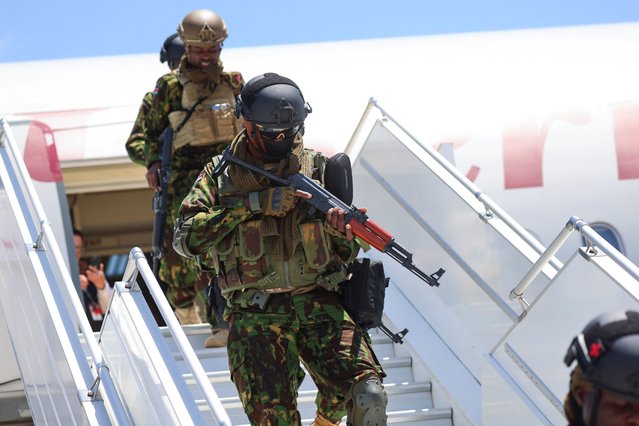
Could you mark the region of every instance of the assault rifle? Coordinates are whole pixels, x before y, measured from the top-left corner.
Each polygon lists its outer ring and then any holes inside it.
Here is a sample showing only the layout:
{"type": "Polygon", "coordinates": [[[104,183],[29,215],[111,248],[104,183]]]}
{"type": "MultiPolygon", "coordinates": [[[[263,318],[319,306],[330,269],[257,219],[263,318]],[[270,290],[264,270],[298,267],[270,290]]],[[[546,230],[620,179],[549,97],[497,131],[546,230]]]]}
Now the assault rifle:
{"type": "Polygon", "coordinates": [[[330,208],[339,207],[344,213],[345,222],[350,224],[353,234],[357,236],[378,250],[387,254],[407,269],[431,286],[439,286],[439,278],[444,274],[445,270],[441,268],[430,276],[417,268],[413,262],[411,253],[395,241],[394,237],[374,222],[364,213],[357,208],[344,202],[303,174],[296,174],[286,179],[273,174],[254,165],[233,156],[228,147],[223,153],[220,160],[213,172],[213,178],[217,177],[231,162],[267,178],[273,183],[282,187],[289,187],[306,192],[313,196],[309,199],[301,199],[326,214],[330,208]]]}
{"type": "Polygon", "coordinates": [[[167,127],[160,136],[161,150],[161,165],[158,171],[159,186],[154,195],[153,203],[154,218],[152,240],[152,269],[155,276],[158,277],[159,265],[159,261],[164,255],[163,247],[166,224],[167,207],[168,187],[170,175],[170,165],[173,131],[170,127],[167,127]]]}

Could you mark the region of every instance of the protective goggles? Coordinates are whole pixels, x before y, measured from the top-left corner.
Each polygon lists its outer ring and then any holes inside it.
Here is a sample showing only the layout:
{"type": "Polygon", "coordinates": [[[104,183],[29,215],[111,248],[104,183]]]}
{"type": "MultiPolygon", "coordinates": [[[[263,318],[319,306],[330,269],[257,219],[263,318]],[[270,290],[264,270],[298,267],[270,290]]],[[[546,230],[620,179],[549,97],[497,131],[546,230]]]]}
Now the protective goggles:
{"type": "Polygon", "coordinates": [[[257,129],[262,137],[271,141],[276,142],[287,140],[292,138],[301,130],[301,124],[290,128],[265,128],[257,124],[257,129]]]}

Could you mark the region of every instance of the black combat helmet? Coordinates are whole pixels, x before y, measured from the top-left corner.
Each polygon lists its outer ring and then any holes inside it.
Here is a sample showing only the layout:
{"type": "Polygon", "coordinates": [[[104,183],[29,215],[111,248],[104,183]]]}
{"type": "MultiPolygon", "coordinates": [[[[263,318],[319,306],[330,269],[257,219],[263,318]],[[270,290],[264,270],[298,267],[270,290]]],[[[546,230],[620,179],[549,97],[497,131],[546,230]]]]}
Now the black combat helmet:
{"type": "Polygon", "coordinates": [[[279,161],[289,156],[298,134],[303,135],[305,119],[312,110],[304,98],[300,89],[292,80],[274,73],[266,73],[251,79],[243,88],[236,102],[236,116],[243,117],[249,131],[249,138],[253,153],[267,161],[279,161]]]}
{"type": "Polygon", "coordinates": [[[596,386],[611,391],[629,401],[639,404],[639,312],[627,310],[605,313],[592,320],[579,335],[574,338],[563,361],[569,366],[576,360],[586,378],[596,386]]]}
{"type": "Polygon", "coordinates": [[[261,132],[274,132],[293,129],[299,131],[307,116],[312,110],[305,101],[300,89],[292,80],[274,73],[265,73],[251,79],[243,88],[236,104],[236,116],[242,116],[245,120],[256,124],[261,132]]]}
{"type": "Polygon", "coordinates": [[[181,57],[184,53],[185,49],[183,41],[179,38],[177,33],[175,33],[166,38],[160,51],[160,62],[163,63],[167,62],[172,63],[170,62],[178,63],[181,57]]]}

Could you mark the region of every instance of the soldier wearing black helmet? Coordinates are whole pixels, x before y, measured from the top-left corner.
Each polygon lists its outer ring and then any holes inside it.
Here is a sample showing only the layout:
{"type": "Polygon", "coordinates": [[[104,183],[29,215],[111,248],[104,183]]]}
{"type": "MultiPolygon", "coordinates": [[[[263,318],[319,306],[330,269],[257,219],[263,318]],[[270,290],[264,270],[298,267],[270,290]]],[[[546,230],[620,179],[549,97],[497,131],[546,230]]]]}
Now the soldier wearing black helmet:
{"type": "MultiPolygon", "coordinates": [[[[251,425],[301,425],[296,398],[304,373],[300,366],[300,359],[318,387],[317,410],[314,426],[338,425],[344,415],[348,414],[348,425],[385,425],[387,397],[382,385],[383,371],[373,352],[368,334],[353,322],[339,302],[338,286],[346,277],[346,267],[358,254],[359,248],[340,208],[332,208],[326,215],[298,201],[311,195],[292,188],[275,187],[269,180],[233,163],[220,174],[213,172],[222,157],[218,156],[206,166],[182,204],[178,216],[174,240],[176,250],[187,256],[195,256],[214,248],[219,286],[227,302],[225,317],[229,322],[228,353],[231,375],[251,425]]],[[[322,183],[325,158],[321,153],[304,148],[302,137],[305,119],[311,110],[297,85],[289,79],[273,73],[266,73],[249,80],[237,100],[237,114],[244,119],[244,129],[236,136],[228,150],[233,156],[285,178],[299,172],[322,183]]]]}
{"type": "Polygon", "coordinates": [[[184,44],[180,37],[179,37],[177,33],[174,33],[167,38],[163,44],[160,51],[160,62],[163,63],[167,62],[170,70],[173,71],[177,69],[179,65],[181,58],[185,51],[184,44]]]}
{"type": "MultiPolygon", "coordinates": [[[[143,164],[147,169],[146,180],[151,188],[157,189],[159,185],[158,171],[160,167],[161,145],[160,136],[169,126],[173,133],[167,202],[168,206],[163,256],[160,260],[159,278],[167,284],[167,299],[174,308],[176,316],[182,325],[201,323],[201,318],[196,298],[209,281],[208,275],[200,270],[202,264],[180,256],[171,247],[174,223],[179,205],[205,164],[227,146],[243,125],[234,115],[235,97],[240,93],[244,82],[239,72],[225,72],[220,57],[222,45],[228,34],[226,24],[218,14],[205,8],[189,12],[178,25],[177,34],[185,49],[175,72],[166,74],[157,81],[149,110],[144,122],[144,141],[143,164]]],[[[209,315],[209,320],[214,327],[212,335],[204,341],[206,348],[226,345],[226,329],[215,328],[215,318],[209,315]]]]}
{"type": "Polygon", "coordinates": [[[574,338],[563,361],[570,367],[576,360],[576,365],[571,374],[570,389],[565,399],[564,410],[571,426],[616,426],[639,425],[639,312],[631,311],[616,311],[600,315],[591,321],[578,336],[574,338]]]}

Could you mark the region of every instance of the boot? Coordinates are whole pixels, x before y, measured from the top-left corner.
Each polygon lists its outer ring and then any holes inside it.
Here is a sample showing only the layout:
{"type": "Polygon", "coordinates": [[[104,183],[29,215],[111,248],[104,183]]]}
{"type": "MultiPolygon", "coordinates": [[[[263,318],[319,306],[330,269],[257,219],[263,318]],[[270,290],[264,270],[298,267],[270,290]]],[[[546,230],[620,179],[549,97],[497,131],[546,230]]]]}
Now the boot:
{"type": "Polygon", "coordinates": [[[309,426],[338,426],[340,425],[340,421],[334,423],[322,416],[321,414],[317,413],[314,422],[309,426]]]}
{"type": "Polygon", "coordinates": [[[205,348],[210,348],[223,347],[227,346],[228,334],[228,329],[212,329],[212,335],[206,338],[204,342],[205,348]]]}
{"type": "Polygon", "coordinates": [[[178,320],[181,325],[200,324],[202,323],[199,313],[199,308],[196,303],[191,305],[191,306],[183,308],[175,308],[175,314],[178,320]]]}

